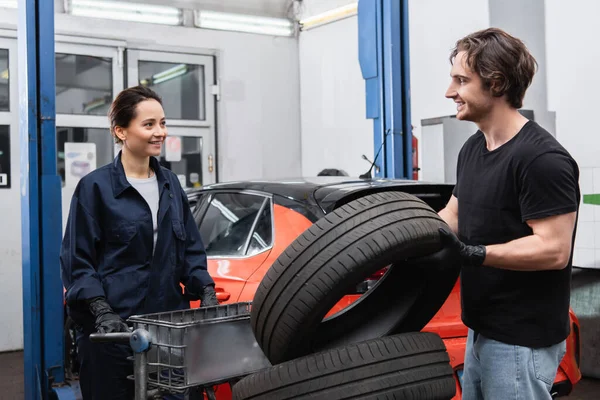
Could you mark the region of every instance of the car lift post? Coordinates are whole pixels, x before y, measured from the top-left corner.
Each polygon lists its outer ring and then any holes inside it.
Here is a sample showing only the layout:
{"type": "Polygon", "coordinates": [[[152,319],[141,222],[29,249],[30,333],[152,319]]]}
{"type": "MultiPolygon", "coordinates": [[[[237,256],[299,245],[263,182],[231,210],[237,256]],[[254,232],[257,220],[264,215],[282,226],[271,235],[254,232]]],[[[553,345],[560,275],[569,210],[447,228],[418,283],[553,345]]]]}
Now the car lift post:
{"type": "Polygon", "coordinates": [[[376,155],[384,143],[383,150],[373,162],[381,167],[376,177],[411,179],[413,170],[412,163],[412,133],[410,113],[410,80],[409,57],[408,0],[358,0],[359,61],[366,88],[366,116],[374,121],[374,148],[376,155]]]}
{"type": "Polygon", "coordinates": [[[23,319],[24,327],[24,391],[26,400],[59,399],[75,399],[75,395],[64,383],[63,293],[60,275],[59,256],[62,234],[61,197],[61,181],[57,173],[55,110],[54,2],[45,0],[24,0],[19,4],[18,37],[19,61],[19,118],[21,175],[20,179],[22,232],[23,319]]]}

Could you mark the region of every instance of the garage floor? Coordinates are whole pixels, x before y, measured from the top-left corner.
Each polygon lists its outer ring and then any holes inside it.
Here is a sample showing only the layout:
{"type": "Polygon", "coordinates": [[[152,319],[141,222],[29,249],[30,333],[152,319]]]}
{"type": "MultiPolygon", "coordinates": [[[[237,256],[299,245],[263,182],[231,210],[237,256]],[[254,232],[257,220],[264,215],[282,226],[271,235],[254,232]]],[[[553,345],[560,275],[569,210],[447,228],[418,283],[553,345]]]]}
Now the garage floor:
{"type": "MultiPolygon", "coordinates": [[[[23,352],[12,352],[10,353],[0,353],[0,397],[4,400],[23,400],[23,352]]],[[[600,394],[600,380],[590,379],[583,379],[576,387],[572,395],[562,399],[571,400],[595,400],[599,398],[600,394]]]]}

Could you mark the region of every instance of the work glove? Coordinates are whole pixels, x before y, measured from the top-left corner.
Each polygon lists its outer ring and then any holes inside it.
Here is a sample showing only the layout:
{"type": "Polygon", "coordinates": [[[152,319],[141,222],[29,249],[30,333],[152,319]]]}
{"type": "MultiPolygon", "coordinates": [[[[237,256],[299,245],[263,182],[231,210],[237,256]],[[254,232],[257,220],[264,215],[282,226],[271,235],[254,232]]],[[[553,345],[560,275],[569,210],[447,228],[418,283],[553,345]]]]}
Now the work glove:
{"type": "Polygon", "coordinates": [[[202,290],[200,294],[201,305],[200,306],[201,308],[205,307],[214,306],[220,305],[217,299],[215,290],[213,285],[206,285],[202,290]]]}
{"type": "Polygon", "coordinates": [[[423,256],[406,259],[403,263],[404,266],[410,268],[418,268],[429,273],[435,273],[441,270],[444,270],[452,266],[459,265],[459,256],[456,250],[451,247],[443,245],[441,249],[433,253],[423,256]]]}
{"type": "Polygon", "coordinates": [[[88,302],[88,306],[91,313],[95,318],[95,327],[98,333],[104,333],[127,332],[129,331],[128,325],[122,320],[120,316],[115,313],[103,297],[99,297],[92,299],[88,302]]]}
{"type": "Polygon", "coordinates": [[[457,252],[461,260],[462,265],[465,266],[479,267],[484,263],[486,256],[486,247],[482,245],[467,245],[458,239],[456,235],[446,228],[439,228],[440,238],[442,243],[445,248],[448,248],[457,252]]]}

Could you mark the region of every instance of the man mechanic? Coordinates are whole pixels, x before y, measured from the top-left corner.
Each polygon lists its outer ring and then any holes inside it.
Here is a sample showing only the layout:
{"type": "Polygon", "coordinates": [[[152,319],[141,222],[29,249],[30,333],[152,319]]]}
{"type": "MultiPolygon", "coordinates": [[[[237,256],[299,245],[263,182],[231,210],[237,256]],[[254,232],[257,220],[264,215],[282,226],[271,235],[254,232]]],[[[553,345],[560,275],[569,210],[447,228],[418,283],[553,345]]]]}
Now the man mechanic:
{"type": "Polygon", "coordinates": [[[456,119],[475,122],[479,130],[466,141],[459,154],[457,166],[457,183],[447,206],[438,213],[454,232],[441,230],[442,241],[460,254],[463,266],[461,272],[462,320],[469,329],[465,358],[462,394],[464,400],[485,399],[551,399],[550,391],[557,369],[566,350],[566,339],[570,332],[569,313],[572,255],[580,197],[578,166],[570,155],[551,134],[519,113],[525,93],[532,81],[537,64],[522,41],[499,29],[489,28],[469,35],[459,40],[451,54],[451,83],[445,95],[457,105],[456,119]]]}

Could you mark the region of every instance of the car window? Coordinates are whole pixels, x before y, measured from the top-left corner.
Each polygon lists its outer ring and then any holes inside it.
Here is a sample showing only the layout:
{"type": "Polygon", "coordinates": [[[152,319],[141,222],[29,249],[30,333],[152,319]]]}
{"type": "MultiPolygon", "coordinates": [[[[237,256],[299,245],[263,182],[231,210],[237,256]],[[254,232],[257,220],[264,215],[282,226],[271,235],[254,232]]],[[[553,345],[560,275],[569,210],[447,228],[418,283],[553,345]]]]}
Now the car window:
{"type": "Polygon", "coordinates": [[[279,195],[274,195],[273,199],[276,204],[280,205],[297,212],[306,217],[310,221],[314,223],[324,215],[316,205],[312,210],[304,204],[300,202],[290,199],[284,197],[279,195]],[[319,212],[319,215],[315,214],[315,212],[319,212]]]}
{"type": "Polygon", "coordinates": [[[200,233],[208,256],[241,256],[245,255],[247,243],[263,203],[269,200],[262,196],[239,193],[218,193],[213,196],[200,223],[200,233]]]}
{"type": "Polygon", "coordinates": [[[210,194],[203,194],[197,197],[193,208],[191,208],[197,228],[200,229],[201,219],[207,206],[207,204],[210,198],[210,194]]]}
{"type": "Polygon", "coordinates": [[[188,195],[188,202],[192,213],[193,215],[196,211],[196,208],[201,198],[202,197],[195,194],[192,195],[188,195]]]}
{"type": "Polygon", "coordinates": [[[254,232],[252,234],[247,252],[247,255],[252,255],[260,253],[272,245],[273,231],[270,200],[265,206],[261,213],[256,225],[254,232]]]}

